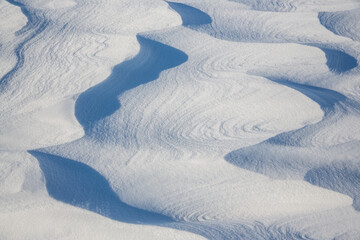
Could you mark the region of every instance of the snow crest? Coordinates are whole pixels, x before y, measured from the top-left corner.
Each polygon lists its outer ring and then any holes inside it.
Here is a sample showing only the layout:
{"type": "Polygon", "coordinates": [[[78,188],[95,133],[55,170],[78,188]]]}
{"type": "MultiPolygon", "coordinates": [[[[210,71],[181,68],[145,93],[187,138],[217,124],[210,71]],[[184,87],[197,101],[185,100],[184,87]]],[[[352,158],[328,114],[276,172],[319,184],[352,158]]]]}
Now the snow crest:
{"type": "Polygon", "coordinates": [[[172,1],[88,0],[0,0],[0,159],[0,239],[100,239],[194,239],[355,239],[359,236],[360,212],[360,93],[360,51],[358,15],[360,7],[358,1],[266,0],[172,1]]]}

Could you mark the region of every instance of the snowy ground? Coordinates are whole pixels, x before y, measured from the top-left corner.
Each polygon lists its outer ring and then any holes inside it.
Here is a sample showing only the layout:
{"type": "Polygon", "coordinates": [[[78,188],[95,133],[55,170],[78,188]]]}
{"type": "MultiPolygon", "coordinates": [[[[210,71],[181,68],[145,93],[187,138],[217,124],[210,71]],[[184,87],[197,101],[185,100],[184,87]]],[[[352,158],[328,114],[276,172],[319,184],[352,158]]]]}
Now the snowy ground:
{"type": "Polygon", "coordinates": [[[157,0],[0,0],[0,239],[224,239],[360,239],[360,66],[360,2],[356,0],[182,0],[170,2],[157,0]]]}

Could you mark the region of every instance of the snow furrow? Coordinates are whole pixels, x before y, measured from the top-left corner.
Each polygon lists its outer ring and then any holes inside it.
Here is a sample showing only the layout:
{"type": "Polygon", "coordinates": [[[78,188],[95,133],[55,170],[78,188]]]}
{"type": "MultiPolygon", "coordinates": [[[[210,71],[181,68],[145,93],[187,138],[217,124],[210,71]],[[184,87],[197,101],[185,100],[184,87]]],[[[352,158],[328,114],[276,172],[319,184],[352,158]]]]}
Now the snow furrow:
{"type": "Polygon", "coordinates": [[[6,74],[17,64],[18,58],[16,51],[17,45],[19,41],[16,36],[18,31],[19,31],[27,24],[27,19],[25,15],[21,13],[21,8],[11,4],[4,0],[0,2],[0,35],[1,33],[0,42],[0,48],[1,52],[0,61],[0,79],[3,79],[6,74]]]}
{"type": "Polygon", "coordinates": [[[360,41],[360,23],[359,25],[360,8],[351,10],[335,12],[319,12],[318,16],[320,23],[328,29],[338,35],[342,36],[347,37],[355,41],[360,41]]]}
{"type": "Polygon", "coordinates": [[[8,28],[12,19],[1,25],[0,51],[6,53],[0,60],[7,62],[1,70],[3,77],[0,94],[0,183],[0,239],[7,239],[220,239],[356,239],[359,235],[360,94],[360,51],[356,28],[358,1],[272,0],[206,0],[140,1],[122,0],[10,0],[1,4],[10,10],[17,23],[8,28]]]}
{"type": "Polygon", "coordinates": [[[175,67],[181,64],[187,60],[186,54],[178,50],[157,42],[138,36],[137,38],[140,44],[140,51],[137,56],[114,67],[110,76],[104,81],[81,94],[77,100],[75,107],[76,115],[77,119],[83,126],[85,130],[91,127],[91,123],[102,119],[112,114],[121,107],[117,98],[124,92],[143,84],[145,84],[158,78],[159,74],[164,70],[175,67]]]}
{"type": "MultiPolygon", "coordinates": [[[[330,199],[338,198],[334,196],[318,198],[327,194],[319,189],[315,189],[301,181],[289,181],[269,182],[263,176],[240,170],[222,161],[222,155],[238,146],[246,146],[261,141],[287,129],[295,129],[321,120],[323,115],[318,105],[305,96],[262,77],[248,75],[249,71],[255,73],[268,70],[275,76],[290,75],[299,78],[305,74],[306,70],[299,71],[296,65],[307,62],[308,72],[323,74],[329,74],[325,56],[321,50],[313,47],[294,44],[271,44],[226,42],[185,28],[150,33],[146,37],[181,50],[188,55],[188,60],[175,68],[163,71],[157,79],[144,85],[139,85],[118,96],[122,106],[105,118],[95,122],[85,138],[69,144],[42,150],[81,161],[91,166],[105,176],[109,176],[110,184],[123,201],[133,206],[150,211],[161,213],[179,221],[183,228],[212,239],[225,239],[238,236],[244,236],[242,230],[230,230],[219,223],[235,219],[241,224],[246,219],[284,218],[277,206],[281,201],[282,213],[294,216],[312,212],[304,205],[301,209],[299,204],[311,200],[310,206],[322,206],[330,199]],[[282,68],[281,64],[285,58],[274,58],[270,61],[262,61],[266,55],[274,55],[282,51],[291,52],[297,56],[296,61],[292,56],[286,59],[289,63],[282,68]],[[276,118],[280,114],[275,106],[281,104],[281,109],[287,108],[288,117],[282,116],[287,120],[276,126],[269,116],[276,118]],[[296,114],[299,121],[302,106],[305,102],[302,121],[290,123],[291,115],[296,114]],[[209,223],[219,221],[218,232],[212,233],[209,223]],[[266,103],[275,100],[275,96],[280,99],[264,107],[256,108],[256,102],[266,103]],[[259,113],[267,114],[270,107],[272,115],[266,115],[259,122],[259,113]],[[197,222],[204,222],[204,228],[195,228],[197,222]],[[90,155],[80,149],[94,149],[90,155]],[[240,108],[245,101],[250,108],[240,108]],[[254,136],[253,143],[249,142],[250,136],[254,136]],[[282,192],[281,200],[275,197],[282,192]],[[201,47],[200,43],[206,43],[206,47],[201,47]],[[311,115],[307,109],[314,109],[311,115]],[[298,206],[295,211],[291,204],[298,206]],[[267,95],[267,91],[271,92],[271,97],[267,95]],[[229,109],[226,115],[223,109],[229,109]],[[261,91],[265,85],[267,90],[261,91]],[[107,145],[102,143],[105,138],[107,145]],[[224,47],[219,49],[220,43],[224,47]],[[290,189],[296,189],[293,193],[290,189]]],[[[262,236],[268,233],[256,227],[248,236],[262,236]]],[[[336,206],[350,206],[352,202],[344,199],[344,205],[336,206]]],[[[337,208],[329,202],[329,207],[321,210],[337,208]]],[[[293,238],[302,234],[294,233],[293,238]]],[[[283,236],[282,232],[274,235],[283,236]]]]}
{"type": "Polygon", "coordinates": [[[86,165],[69,159],[65,159],[56,156],[33,151],[29,153],[37,158],[45,178],[47,190],[50,196],[60,201],[82,208],[89,210],[118,221],[130,223],[155,224],[160,224],[163,222],[170,221],[166,217],[137,209],[122,203],[118,196],[113,192],[105,178],[95,171],[86,165]]]}
{"type": "Polygon", "coordinates": [[[16,74],[17,70],[21,68],[24,64],[24,50],[26,49],[26,45],[30,43],[33,39],[43,31],[44,31],[48,24],[42,17],[30,13],[26,8],[24,4],[11,0],[6,0],[15,6],[20,7],[22,12],[27,18],[27,24],[23,28],[16,32],[17,38],[22,38],[21,42],[19,42],[14,51],[17,58],[17,61],[14,67],[8,72],[0,79],[0,83],[2,86],[2,90],[6,89],[6,85],[8,80],[12,78],[14,74],[16,74]]]}

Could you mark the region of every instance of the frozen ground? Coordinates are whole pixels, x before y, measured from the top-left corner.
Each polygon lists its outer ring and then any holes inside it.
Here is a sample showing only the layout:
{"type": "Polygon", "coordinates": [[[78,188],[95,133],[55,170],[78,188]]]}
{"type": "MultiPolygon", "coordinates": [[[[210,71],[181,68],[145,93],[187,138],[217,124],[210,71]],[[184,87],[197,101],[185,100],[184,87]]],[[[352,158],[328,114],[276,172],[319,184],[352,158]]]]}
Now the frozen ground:
{"type": "Polygon", "coordinates": [[[0,0],[0,239],[238,239],[360,239],[360,2],[356,0],[184,0],[178,1],[138,0],[0,0]]]}

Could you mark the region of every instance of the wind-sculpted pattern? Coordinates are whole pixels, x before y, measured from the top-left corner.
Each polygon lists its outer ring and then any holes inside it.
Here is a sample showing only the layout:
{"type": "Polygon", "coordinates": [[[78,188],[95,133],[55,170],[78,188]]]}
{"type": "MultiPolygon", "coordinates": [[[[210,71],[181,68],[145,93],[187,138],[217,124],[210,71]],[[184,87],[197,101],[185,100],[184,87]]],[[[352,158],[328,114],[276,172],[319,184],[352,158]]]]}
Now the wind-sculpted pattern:
{"type": "Polygon", "coordinates": [[[290,1],[272,0],[167,1],[95,0],[0,0],[0,78],[0,239],[293,239],[357,239],[360,235],[360,104],[359,86],[360,82],[359,2],[355,0],[336,1],[294,0],[290,1]]]}

